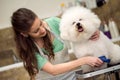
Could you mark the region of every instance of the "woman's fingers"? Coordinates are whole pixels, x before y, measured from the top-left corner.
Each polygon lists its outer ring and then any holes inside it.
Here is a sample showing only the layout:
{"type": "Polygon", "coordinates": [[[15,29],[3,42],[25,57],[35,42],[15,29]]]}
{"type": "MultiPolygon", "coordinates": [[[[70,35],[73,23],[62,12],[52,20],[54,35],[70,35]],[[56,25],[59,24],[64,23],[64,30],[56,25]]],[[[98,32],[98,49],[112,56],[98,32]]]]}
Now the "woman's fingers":
{"type": "Polygon", "coordinates": [[[103,63],[103,61],[97,57],[89,56],[85,57],[83,57],[83,59],[85,62],[85,64],[87,64],[93,67],[97,66],[95,67],[97,67],[102,65],[103,63]]]}
{"type": "Polygon", "coordinates": [[[98,58],[96,62],[93,63],[94,68],[95,67],[98,67],[102,65],[103,63],[103,61],[98,58]]]}
{"type": "Polygon", "coordinates": [[[92,57],[90,61],[89,65],[93,67],[98,67],[102,65],[103,63],[103,61],[96,57],[92,57]]]}
{"type": "Polygon", "coordinates": [[[89,39],[94,41],[99,39],[100,35],[100,31],[98,30],[91,36],[92,37],[89,39]]]}

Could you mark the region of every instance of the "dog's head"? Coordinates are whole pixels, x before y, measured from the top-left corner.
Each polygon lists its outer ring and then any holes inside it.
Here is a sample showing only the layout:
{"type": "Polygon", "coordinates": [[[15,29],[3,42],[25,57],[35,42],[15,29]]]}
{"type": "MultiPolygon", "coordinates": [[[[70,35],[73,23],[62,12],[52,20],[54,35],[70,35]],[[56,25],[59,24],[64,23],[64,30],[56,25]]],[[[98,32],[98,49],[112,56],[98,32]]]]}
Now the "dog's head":
{"type": "Polygon", "coordinates": [[[60,35],[63,40],[75,41],[75,42],[88,40],[99,27],[100,25],[100,20],[97,15],[96,15],[90,10],[83,7],[73,7],[65,11],[65,14],[64,12],[61,18],[60,26],[60,30],[61,34],[60,35]]]}

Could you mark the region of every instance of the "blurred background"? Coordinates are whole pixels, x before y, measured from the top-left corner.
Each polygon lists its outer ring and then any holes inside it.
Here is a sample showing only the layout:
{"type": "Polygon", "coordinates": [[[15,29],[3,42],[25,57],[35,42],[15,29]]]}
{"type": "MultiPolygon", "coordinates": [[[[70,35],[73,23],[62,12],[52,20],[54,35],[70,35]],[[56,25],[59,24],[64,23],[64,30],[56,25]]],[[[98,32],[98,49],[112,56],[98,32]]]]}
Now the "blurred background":
{"type": "Polygon", "coordinates": [[[120,9],[119,4],[120,6],[120,0],[0,0],[0,80],[28,80],[29,78],[28,74],[24,68],[23,69],[22,63],[17,54],[16,48],[15,46],[14,35],[12,29],[11,23],[10,22],[10,18],[13,12],[19,8],[23,7],[28,8],[32,10],[42,19],[47,18],[52,16],[56,16],[60,17],[65,10],[70,7],[75,6],[83,6],[90,9],[96,13],[99,17],[101,20],[101,25],[100,30],[104,32],[106,36],[112,40],[117,44],[120,44],[120,40],[119,42],[120,36],[119,37],[120,29],[120,9]]]}

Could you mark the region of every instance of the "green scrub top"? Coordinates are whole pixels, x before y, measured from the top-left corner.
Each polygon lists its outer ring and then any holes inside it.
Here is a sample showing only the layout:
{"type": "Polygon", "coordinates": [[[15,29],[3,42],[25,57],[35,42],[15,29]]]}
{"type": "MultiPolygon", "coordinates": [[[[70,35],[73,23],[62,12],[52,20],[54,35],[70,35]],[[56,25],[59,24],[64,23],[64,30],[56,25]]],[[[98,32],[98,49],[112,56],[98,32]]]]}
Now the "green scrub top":
{"type": "MultiPolygon", "coordinates": [[[[46,21],[49,26],[51,31],[54,35],[59,36],[60,34],[59,28],[60,18],[54,17],[50,17],[52,18],[45,19],[45,23],[46,21]]],[[[55,53],[61,51],[63,49],[64,45],[57,37],[55,37],[53,43],[53,49],[54,47],[53,52],[55,53]]],[[[45,65],[48,60],[49,59],[47,59],[39,54],[40,53],[36,53],[37,62],[38,64],[38,68],[40,69],[45,65]]],[[[43,52],[46,52],[44,51],[46,50],[42,49],[43,52]]]]}

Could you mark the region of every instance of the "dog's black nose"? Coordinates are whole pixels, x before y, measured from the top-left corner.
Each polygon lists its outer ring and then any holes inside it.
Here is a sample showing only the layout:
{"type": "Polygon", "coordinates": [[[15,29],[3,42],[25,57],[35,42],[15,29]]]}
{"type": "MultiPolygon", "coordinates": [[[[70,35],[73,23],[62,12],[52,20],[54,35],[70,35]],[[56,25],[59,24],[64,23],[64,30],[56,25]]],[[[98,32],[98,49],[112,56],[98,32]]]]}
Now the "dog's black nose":
{"type": "Polygon", "coordinates": [[[80,33],[81,32],[83,31],[83,28],[81,24],[79,22],[78,24],[77,22],[76,27],[80,33]]]}
{"type": "Polygon", "coordinates": [[[82,24],[78,23],[75,25],[79,26],[82,24]]]}

